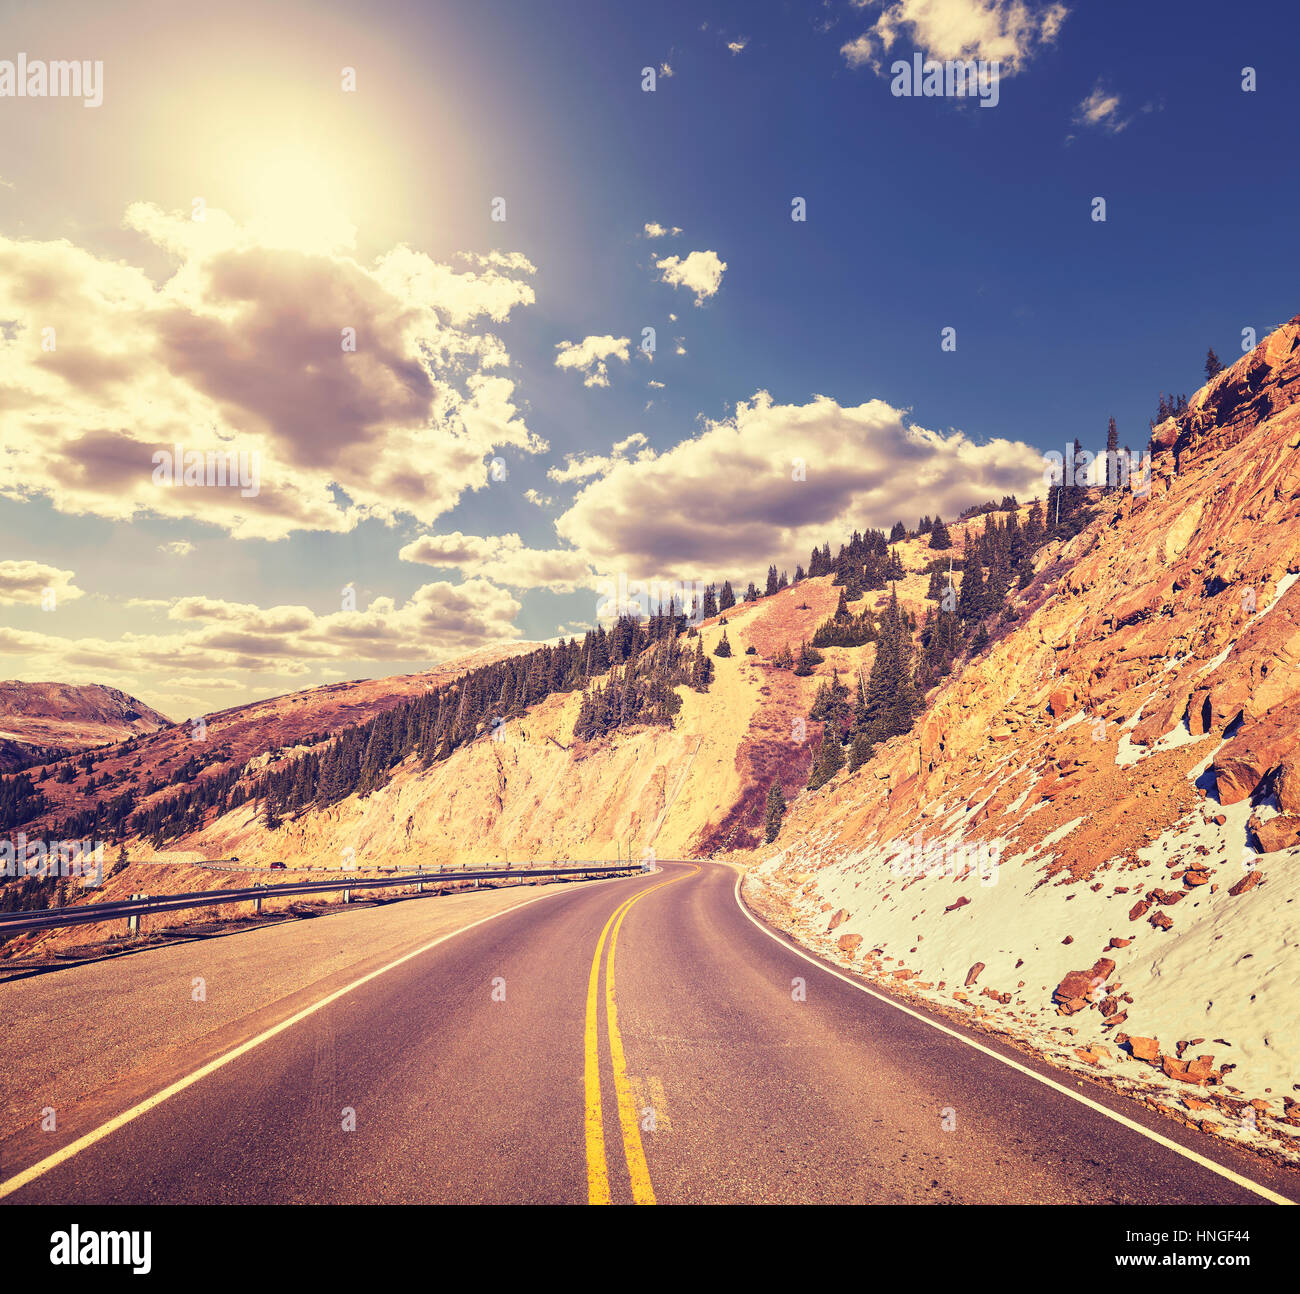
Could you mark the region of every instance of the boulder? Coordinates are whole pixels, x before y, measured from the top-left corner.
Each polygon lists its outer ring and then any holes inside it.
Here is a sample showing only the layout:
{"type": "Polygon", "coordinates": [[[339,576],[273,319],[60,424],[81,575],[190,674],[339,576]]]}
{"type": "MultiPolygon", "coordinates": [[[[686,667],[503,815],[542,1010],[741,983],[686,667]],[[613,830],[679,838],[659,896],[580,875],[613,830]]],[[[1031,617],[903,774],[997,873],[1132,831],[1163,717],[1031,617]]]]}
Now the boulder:
{"type": "Polygon", "coordinates": [[[1257,870],[1252,870],[1228,890],[1231,896],[1238,896],[1256,887],[1264,878],[1264,873],[1257,870]]]}
{"type": "Polygon", "coordinates": [[[1135,1058],[1151,1064],[1158,1064],[1160,1055],[1160,1047],[1157,1039],[1141,1036],[1129,1036],[1126,1041],[1131,1053],[1135,1058]]]}
{"type": "Polygon", "coordinates": [[[1290,703],[1274,707],[1257,720],[1248,719],[1216,755],[1212,763],[1220,804],[1235,804],[1247,799],[1257,790],[1262,780],[1271,773],[1281,770],[1285,761],[1288,767],[1279,779],[1287,786],[1288,800],[1294,802],[1300,790],[1296,785],[1300,777],[1290,771],[1296,762],[1300,737],[1294,717],[1295,709],[1290,703]]]}
{"type": "Polygon", "coordinates": [[[1259,844],[1261,852],[1270,853],[1300,845],[1300,816],[1283,813],[1261,822],[1258,817],[1252,816],[1251,827],[1259,844]]]}

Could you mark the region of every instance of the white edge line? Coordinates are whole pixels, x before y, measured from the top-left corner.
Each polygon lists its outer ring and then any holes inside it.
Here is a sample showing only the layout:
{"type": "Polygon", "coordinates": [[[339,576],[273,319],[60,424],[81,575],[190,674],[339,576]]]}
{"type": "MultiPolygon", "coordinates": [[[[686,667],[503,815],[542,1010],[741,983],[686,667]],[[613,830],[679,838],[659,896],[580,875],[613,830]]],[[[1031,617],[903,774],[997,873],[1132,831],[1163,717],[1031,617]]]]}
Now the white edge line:
{"type": "Polygon", "coordinates": [[[556,889],[502,909],[449,932],[358,978],[190,1073],[14,1176],[0,1183],[0,1199],[14,1193],[212,1073],[372,980],[454,938],[490,921],[566,891],[556,889]]]}
{"type": "Polygon", "coordinates": [[[757,928],[791,952],[818,968],[876,999],[986,1055],[1194,1162],[1275,1204],[1292,1206],[1296,1202],[1222,1165],[1159,1134],[1054,1080],[1041,1074],[946,1026],[824,963],[777,934],[751,912],[740,896],[743,871],[737,877],[734,894],[738,907],[757,928]]]}

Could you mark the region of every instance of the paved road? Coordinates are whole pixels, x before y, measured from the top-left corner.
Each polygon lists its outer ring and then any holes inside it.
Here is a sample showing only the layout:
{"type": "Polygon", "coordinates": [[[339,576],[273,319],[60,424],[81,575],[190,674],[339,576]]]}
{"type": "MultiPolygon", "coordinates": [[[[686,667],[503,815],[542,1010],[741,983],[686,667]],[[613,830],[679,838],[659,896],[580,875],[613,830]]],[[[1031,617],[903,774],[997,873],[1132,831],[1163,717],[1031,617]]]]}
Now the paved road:
{"type": "MultiPolygon", "coordinates": [[[[413,928],[404,960],[360,968],[369,978],[351,988],[337,977],[287,1006],[299,1019],[217,1067],[13,1189],[16,1176],[62,1140],[9,1139],[4,1167],[8,1202],[339,1203],[442,1202],[1265,1203],[1262,1196],[811,964],[760,929],[735,903],[735,871],[721,865],[666,863],[659,874],[562,890],[499,914],[424,951],[413,928]]],[[[1300,1196],[1295,1173],[1274,1172],[1089,1084],[1081,1093],[1161,1136],[1289,1198],[1300,1196]]],[[[265,1033],[273,1014],[264,1008],[222,1034],[228,1049],[265,1033]]],[[[969,1037],[1069,1087],[1074,1081],[973,1033],[969,1037]]],[[[195,1065],[214,1062],[211,1044],[195,1050],[195,1065]]]]}

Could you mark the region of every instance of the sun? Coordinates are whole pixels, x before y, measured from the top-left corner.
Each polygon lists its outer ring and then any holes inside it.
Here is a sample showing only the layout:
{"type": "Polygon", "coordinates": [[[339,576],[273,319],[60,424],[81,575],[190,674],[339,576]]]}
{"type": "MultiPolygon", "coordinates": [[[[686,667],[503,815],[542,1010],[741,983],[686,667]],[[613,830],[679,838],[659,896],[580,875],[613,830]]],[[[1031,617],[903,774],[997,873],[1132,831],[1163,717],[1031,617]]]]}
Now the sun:
{"type": "Polygon", "coordinates": [[[265,243],[308,251],[328,251],[353,245],[356,229],[352,217],[350,188],[325,155],[293,147],[280,147],[250,155],[237,178],[237,190],[246,223],[265,243]]]}

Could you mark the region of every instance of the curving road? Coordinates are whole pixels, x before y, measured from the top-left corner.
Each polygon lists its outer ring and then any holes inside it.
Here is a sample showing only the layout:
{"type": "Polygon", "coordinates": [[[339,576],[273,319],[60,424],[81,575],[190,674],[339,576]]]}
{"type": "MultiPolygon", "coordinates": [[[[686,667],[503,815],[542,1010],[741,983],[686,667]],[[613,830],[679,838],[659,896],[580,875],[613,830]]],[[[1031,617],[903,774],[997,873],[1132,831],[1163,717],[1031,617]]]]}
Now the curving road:
{"type": "MultiPolygon", "coordinates": [[[[983,1036],[899,1008],[775,938],[737,902],[735,870],[719,864],[665,863],[657,875],[545,889],[536,899],[488,914],[467,895],[461,931],[431,940],[429,915],[451,900],[429,899],[216,941],[203,949],[215,985],[254,941],[300,988],[245,1013],[229,1007],[221,1029],[122,1061],[123,1074],[86,1097],[61,1134],[17,1130],[0,1145],[5,1203],[724,1203],[1262,1203],[1300,1196],[1296,1173],[1269,1170],[1095,1086],[1081,1084],[983,1036]],[[327,923],[335,960],[313,977],[327,923]]],[[[184,950],[169,949],[77,971],[88,1004],[110,976],[141,974],[184,950]]],[[[61,1009],[58,973],[45,988],[52,1016],[61,1009]]],[[[0,1013],[18,985],[0,983],[0,1013]]]]}

